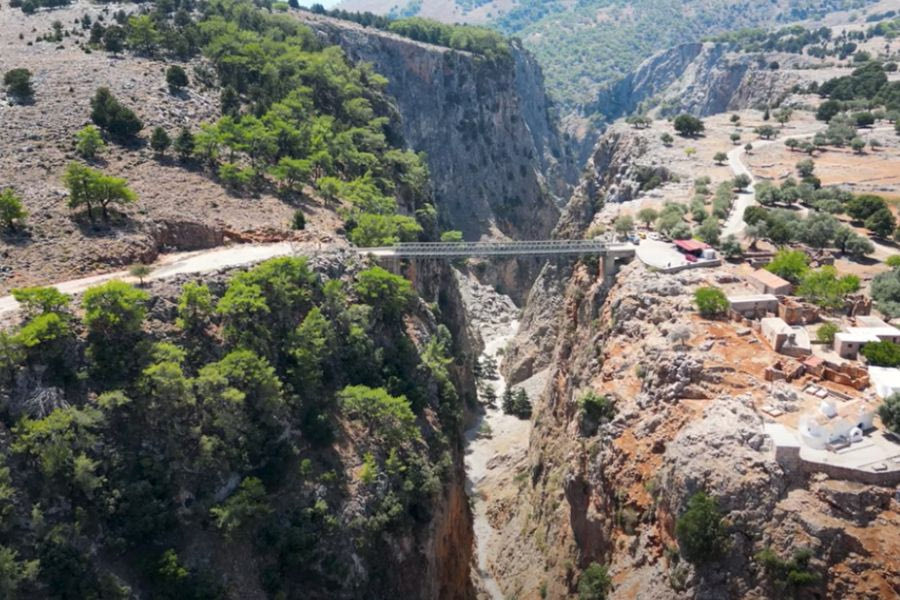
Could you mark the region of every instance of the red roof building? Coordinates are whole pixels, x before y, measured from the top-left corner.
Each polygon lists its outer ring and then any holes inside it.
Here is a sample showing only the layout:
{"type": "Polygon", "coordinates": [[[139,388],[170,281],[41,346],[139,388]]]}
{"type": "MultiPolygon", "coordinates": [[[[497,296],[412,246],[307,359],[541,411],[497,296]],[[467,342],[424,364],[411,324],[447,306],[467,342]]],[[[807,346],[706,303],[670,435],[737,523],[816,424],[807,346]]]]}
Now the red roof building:
{"type": "Polygon", "coordinates": [[[708,244],[692,239],[685,240],[675,240],[674,245],[680,250],[685,253],[699,255],[703,250],[711,248],[708,244]]]}

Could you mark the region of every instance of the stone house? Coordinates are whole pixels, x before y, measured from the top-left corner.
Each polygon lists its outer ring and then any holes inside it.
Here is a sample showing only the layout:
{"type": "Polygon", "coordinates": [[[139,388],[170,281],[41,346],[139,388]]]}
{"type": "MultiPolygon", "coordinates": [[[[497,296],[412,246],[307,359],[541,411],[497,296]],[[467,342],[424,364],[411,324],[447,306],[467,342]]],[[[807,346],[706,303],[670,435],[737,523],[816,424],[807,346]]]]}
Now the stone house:
{"type": "Polygon", "coordinates": [[[785,295],[790,294],[793,288],[791,283],[772,273],[764,269],[758,269],[749,276],[748,281],[752,286],[764,294],[785,295]]]}
{"type": "Polygon", "coordinates": [[[768,314],[774,314],[778,308],[778,298],[771,294],[759,294],[755,295],[740,295],[728,296],[728,300],[731,310],[743,317],[748,318],[756,318],[763,317],[768,314]]]}
{"type": "Polygon", "coordinates": [[[793,328],[782,319],[778,317],[767,317],[760,320],[760,333],[775,352],[797,357],[810,355],[812,351],[809,336],[805,329],[801,327],[793,328]]]}

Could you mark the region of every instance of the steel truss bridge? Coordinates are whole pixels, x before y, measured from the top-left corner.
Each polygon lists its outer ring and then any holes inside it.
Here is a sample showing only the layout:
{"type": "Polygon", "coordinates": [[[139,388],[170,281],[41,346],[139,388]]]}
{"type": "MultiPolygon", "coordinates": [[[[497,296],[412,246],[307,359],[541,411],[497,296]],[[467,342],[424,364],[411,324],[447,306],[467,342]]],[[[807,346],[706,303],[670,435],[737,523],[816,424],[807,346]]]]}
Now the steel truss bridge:
{"type": "Polygon", "coordinates": [[[620,244],[591,240],[536,240],[530,241],[487,242],[453,242],[407,243],[386,247],[360,249],[361,253],[370,255],[377,258],[405,258],[448,259],[476,257],[561,256],[601,255],[612,258],[627,258],[635,255],[635,247],[630,244],[620,244]]]}

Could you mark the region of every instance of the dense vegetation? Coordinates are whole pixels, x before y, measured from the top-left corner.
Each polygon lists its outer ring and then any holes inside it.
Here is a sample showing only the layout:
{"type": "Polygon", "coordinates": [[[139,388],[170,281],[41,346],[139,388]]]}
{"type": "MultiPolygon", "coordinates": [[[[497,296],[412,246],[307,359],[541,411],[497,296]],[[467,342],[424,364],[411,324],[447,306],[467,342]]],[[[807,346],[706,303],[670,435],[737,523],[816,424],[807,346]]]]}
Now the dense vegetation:
{"type": "MultiPolygon", "coordinates": [[[[156,127],[147,141],[159,157],[171,147],[182,162],[199,164],[234,194],[249,195],[271,188],[290,202],[315,190],[343,215],[350,240],[360,245],[369,246],[437,237],[435,211],[431,204],[429,176],[423,157],[403,149],[403,141],[384,89],[387,82],[366,64],[351,65],[338,47],[323,47],[309,28],[292,18],[263,11],[247,0],[208,0],[192,12],[192,4],[180,1],[160,2],[136,15],[117,12],[112,22],[81,20],[81,27],[91,31],[84,48],[183,59],[201,53],[211,62],[213,72],[204,67],[195,69],[196,84],[221,87],[221,118],[194,131],[169,132],[156,127]]],[[[141,143],[142,123],[133,110],[122,103],[105,88],[99,88],[91,103],[91,119],[110,140],[127,144],[141,143]]],[[[95,129],[78,132],[78,153],[91,161],[104,146],[95,129]]],[[[193,83],[183,68],[175,65],[165,71],[165,83],[174,95],[193,83]]]]}
{"type": "Polygon", "coordinates": [[[888,111],[900,112],[900,82],[889,82],[883,65],[875,61],[869,61],[856,69],[849,75],[836,78],[824,82],[817,90],[820,96],[828,99],[832,103],[823,103],[826,109],[820,108],[817,116],[822,120],[830,121],[834,114],[829,115],[827,111],[839,111],[857,108],[868,108],[881,106],[888,111]]]}
{"type": "Polygon", "coordinates": [[[748,207],[743,217],[747,225],[746,234],[754,245],[758,239],[766,239],[779,246],[794,242],[801,243],[816,249],[834,247],[846,255],[857,259],[874,252],[874,246],[869,240],[835,218],[835,214],[847,213],[858,225],[863,225],[877,237],[890,238],[896,234],[897,223],[885,200],[879,196],[868,194],[855,195],[838,187],[821,187],[820,181],[815,175],[815,163],[808,158],[798,162],[796,166],[801,179],[787,178],[779,185],[763,181],[755,186],[756,199],[761,206],[748,207]],[[796,204],[803,204],[813,210],[803,219],[788,207],[796,204]]]}
{"type": "Polygon", "coordinates": [[[352,21],[368,26],[379,28],[414,40],[474,53],[493,61],[507,61],[511,58],[509,42],[500,34],[490,29],[478,26],[458,24],[447,24],[411,15],[396,19],[391,16],[381,16],[368,12],[352,12],[339,9],[329,11],[315,4],[311,8],[312,12],[352,21]]]}
{"type": "Polygon", "coordinates": [[[228,582],[187,547],[190,539],[207,539],[221,551],[199,553],[212,562],[229,548],[242,548],[248,571],[273,598],[385,597],[392,574],[384,570],[393,539],[430,520],[432,499],[448,476],[462,407],[448,371],[454,341],[442,325],[423,341],[409,338],[402,319],[428,321],[408,282],[377,267],[324,280],[298,258],[273,259],[211,288],[195,282],[184,285],[178,298],[154,298],[118,280],[87,291],[80,300],[80,318],[71,298],[53,289],[34,288],[16,291],[27,319],[17,330],[0,334],[0,456],[0,552],[4,557],[0,587],[10,597],[129,598],[123,577],[155,598],[216,598],[228,595],[228,582]],[[365,561],[366,578],[347,569],[357,559],[365,561]]]}
{"type": "MultiPolygon", "coordinates": [[[[547,76],[549,90],[567,107],[590,104],[600,88],[627,74],[643,60],[662,49],[740,27],[752,27],[816,17],[834,10],[864,6],[869,0],[801,0],[766,3],[726,0],[692,0],[688,2],[677,0],[584,0],[574,3],[561,0],[524,0],[498,18],[495,24],[502,32],[521,37],[527,47],[535,53],[547,76]]],[[[602,113],[603,107],[598,105],[595,112],[602,113]]]]}
{"type": "Polygon", "coordinates": [[[872,282],[870,292],[878,310],[890,318],[900,317],[900,267],[895,263],[890,271],[877,275],[872,282]]]}

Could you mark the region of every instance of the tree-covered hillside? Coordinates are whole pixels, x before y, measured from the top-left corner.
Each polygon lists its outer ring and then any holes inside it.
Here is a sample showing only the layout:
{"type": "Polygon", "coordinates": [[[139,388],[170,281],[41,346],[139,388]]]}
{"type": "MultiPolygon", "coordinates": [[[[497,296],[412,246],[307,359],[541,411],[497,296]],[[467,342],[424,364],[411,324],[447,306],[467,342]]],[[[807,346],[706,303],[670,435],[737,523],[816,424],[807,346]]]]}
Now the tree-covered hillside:
{"type": "MultiPolygon", "coordinates": [[[[315,264],[293,257],[270,260],[246,271],[211,273],[200,280],[135,287],[116,279],[73,298],[47,286],[15,289],[21,321],[0,326],[0,598],[62,600],[272,598],[280,599],[422,597],[435,582],[440,556],[429,550],[436,512],[465,521],[465,515],[447,514],[443,495],[464,490],[458,473],[463,395],[456,387],[472,369],[440,317],[451,290],[433,276],[438,304],[425,304],[407,279],[354,259],[321,258],[315,264]]],[[[76,106],[93,125],[64,132],[72,147],[62,179],[72,220],[92,233],[123,230],[134,198],[113,157],[136,156],[147,143],[170,168],[198,173],[252,204],[267,192],[296,208],[295,227],[303,228],[303,208],[313,201],[333,211],[349,240],[365,246],[437,236],[428,171],[421,156],[405,149],[385,80],[367,64],[352,65],[338,47],[324,45],[292,16],[276,15],[247,0],[172,1],[113,7],[55,24],[47,35],[68,39],[82,54],[118,62],[158,60],[152,72],[164,94],[184,97],[200,88],[217,92],[216,118],[146,131],[144,119],[160,106],[111,89],[99,78],[93,100],[76,106]]],[[[47,76],[25,58],[4,76],[9,113],[72,92],[49,86],[47,76]]],[[[18,210],[0,212],[5,228],[28,226],[17,196],[27,190],[2,186],[0,200],[18,210]]],[[[466,574],[467,544],[454,544],[453,532],[441,540],[456,548],[466,574]]],[[[22,18],[46,28],[46,10],[22,18]]]]}
{"type": "Polygon", "coordinates": [[[405,279],[376,267],[317,273],[303,259],[283,258],[207,283],[187,282],[179,291],[162,283],[151,293],[116,280],[91,289],[77,300],[48,287],[16,291],[27,317],[22,326],[0,333],[0,594],[3,598],[118,599],[205,599],[267,596],[273,598],[379,598],[405,588],[400,563],[421,570],[430,557],[416,553],[396,556],[393,545],[415,544],[433,516],[435,501],[452,477],[462,404],[450,375],[454,342],[405,279]],[[230,565],[240,555],[240,568],[230,565]]]}
{"type": "MultiPolygon", "coordinates": [[[[424,0],[413,5],[420,15],[466,21],[473,7],[482,7],[478,20],[507,34],[520,37],[528,49],[535,53],[544,70],[549,91],[568,110],[591,102],[600,88],[618,79],[654,53],[680,43],[699,40],[712,35],[745,27],[765,27],[807,19],[815,19],[834,11],[863,8],[873,0],[774,0],[770,2],[752,2],[748,0],[558,0],[518,0],[512,9],[504,10],[504,3],[455,0],[459,10],[438,9],[445,2],[424,0]]],[[[404,3],[393,0],[346,0],[339,6],[352,10],[362,8],[391,15],[391,8],[404,3]]]]}
{"type": "Polygon", "coordinates": [[[500,17],[494,24],[504,32],[521,37],[528,48],[534,52],[544,69],[550,91],[566,106],[590,102],[600,87],[624,75],[653,53],[680,43],[702,39],[708,35],[741,27],[762,26],[818,17],[835,10],[866,6],[868,0],[781,0],[763,3],[740,0],[581,0],[574,4],[559,1],[522,0],[517,8],[500,17]]]}

